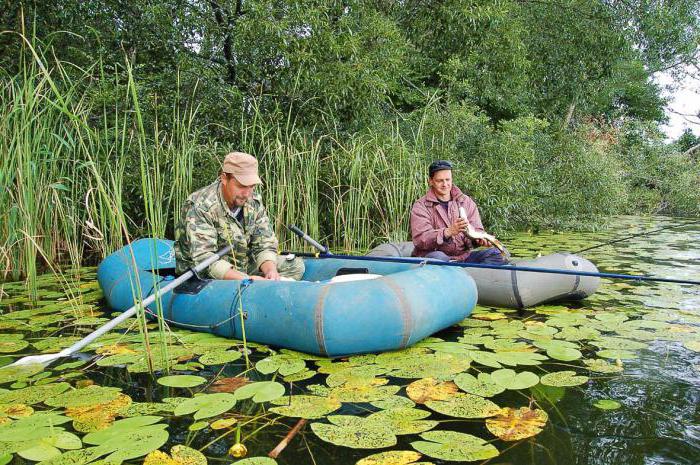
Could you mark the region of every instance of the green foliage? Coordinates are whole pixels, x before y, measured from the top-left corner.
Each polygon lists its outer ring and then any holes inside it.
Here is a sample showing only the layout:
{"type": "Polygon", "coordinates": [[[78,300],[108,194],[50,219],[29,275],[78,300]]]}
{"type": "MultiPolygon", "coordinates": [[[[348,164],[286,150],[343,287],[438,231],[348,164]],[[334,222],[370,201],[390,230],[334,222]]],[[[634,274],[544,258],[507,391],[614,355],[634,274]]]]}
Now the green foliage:
{"type": "MultiPolygon", "coordinates": [[[[35,277],[38,267],[100,259],[134,236],[170,235],[186,195],[213,180],[224,152],[244,149],[260,157],[264,181],[263,195],[284,247],[303,247],[281,227],[292,221],[334,248],[362,252],[382,241],[408,239],[408,210],[425,189],[425,165],[436,157],[455,161],[457,184],[477,201],[487,228],[498,233],[508,230],[577,227],[596,228],[606,215],[634,211],[695,215],[699,212],[698,158],[677,153],[690,145],[689,135],[675,145],[667,145],[655,133],[665,103],[651,73],[697,62],[698,2],[603,2],[588,0],[525,3],[514,0],[370,2],[305,0],[291,3],[274,0],[214,1],[197,5],[171,0],[90,0],[73,4],[50,1],[14,3],[0,13],[0,76],[0,133],[13,135],[0,141],[0,184],[10,188],[0,191],[0,260],[7,275],[35,277]]],[[[22,342],[11,342],[6,350],[20,349],[22,342]]]]}

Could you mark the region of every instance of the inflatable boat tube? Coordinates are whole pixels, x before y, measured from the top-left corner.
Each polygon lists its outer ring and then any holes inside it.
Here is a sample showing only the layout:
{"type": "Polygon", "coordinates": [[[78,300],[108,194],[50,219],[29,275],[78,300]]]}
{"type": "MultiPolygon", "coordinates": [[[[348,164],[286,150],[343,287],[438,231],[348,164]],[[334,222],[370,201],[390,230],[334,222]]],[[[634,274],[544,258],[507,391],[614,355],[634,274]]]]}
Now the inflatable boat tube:
{"type": "MultiPolygon", "coordinates": [[[[570,300],[581,300],[595,293],[600,285],[600,278],[595,277],[508,270],[506,265],[503,270],[476,268],[465,268],[474,279],[478,290],[478,301],[479,305],[509,308],[525,308],[551,302],[570,300]]],[[[568,253],[557,253],[528,260],[513,260],[513,266],[559,269],[571,271],[598,272],[597,268],[587,259],[568,253]]],[[[413,242],[383,243],[370,251],[368,256],[411,257],[413,242]]]]}
{"type": "MultiPolygon", "coordinates": [[[[148,307],[150,315],[158,315],[158,304],[166,321],[185,328],[213,333],[225,337],[242,339],[244,329],[247,340],[329,357],[396,350],[409,346],[434,333],[461,321],[470,314],[477,301],[476,285],[467,271],[461,268],[332,259],[304,258],[306,270],[302,281],[254,281],[191,279],[148,307]],[[332,283],[330,278],[347,273],[368,273],[382,275],[376,279],[332,283]]],[[[98,267],[97,277],[109,306],[116,311],[125,311],[136,302],[135,296],[144,297],[152,293],[156,285],[173,279],[175,263],[172,241],[157,239],[141,239],[106,257],[98,267]]]]}

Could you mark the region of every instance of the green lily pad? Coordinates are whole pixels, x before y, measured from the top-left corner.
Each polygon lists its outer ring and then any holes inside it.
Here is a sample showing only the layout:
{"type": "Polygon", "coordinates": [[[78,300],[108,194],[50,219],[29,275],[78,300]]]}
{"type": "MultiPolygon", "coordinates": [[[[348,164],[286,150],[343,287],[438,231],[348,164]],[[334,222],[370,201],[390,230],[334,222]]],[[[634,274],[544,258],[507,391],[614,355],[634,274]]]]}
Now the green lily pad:
{"type": "Polygon", "coordinates": [[[406,408],[411,408],[415,406],[415,402],[408,398],[403,396],[398,395],[394,395],[385,399],[369,402],[373,406],[382,409],[406,408]]]}
{"type": "Polygon", "coordinates": [[[441,460],[461,462],[470,461],[488,460],[499,455],[499,451],[493,445],[489,444],[483,439],[468,434],[451,431],[431,431],[419,435],[426,441],[415,441],[410,444],[414,449],[428,456],[441,460]]]}
{"type": "Polygon", "coordinates": [[[263,382],[254,382],[243,386],[234,391],[235,398],[241,400],[251,398],[254,402],[259,403],[266,402],[277,399],[283,396],[285,392],[285,387],[279,383],[271,381],[267,381],[263,382]]]}
{"type": "Polygon", "coordinates": [[[597,352],[596,351],[596,355],[602,358],[616,359],[627,360],[636,358],[637,356],[635,353],[627,350],[609,349],[605,349],[597,352]]]}
{"type": "Polygon", "coordinates": [[[237,360],[241,358],[243,354],[238,351],[233,351],[221,350],[219,351],[215,351],[209,352],[199,357],[199,362],[205,365],[219,365],[229,363],[237,360]]]}
{"type": "Polygon", "coordinates": [[[167,441],[170,434],[166,431],[167,425],[163,424],[157,424],[142,427],[136,430],[127,431],[118,437],[113,437],[98,446],[112,452],[107,458],[107,460],[118,461],[124,461],[141,457],[163,446],[167,441]]]}
{"type": "Polygon", "coordinates": [[[132,431],[136,431],[142,428],[153,425],[163,418],[159,416],[140,416],[118,420],[113,423],[107,429],[89,433],[82,438],[84,443],[94,445],[99,445],[120,437],[126,433],[132,431]]]}
{"type": "MultiPolygon", "coordinates": [[[[421,465],[415,461],[420,459],[422,455],[414,451],[388,451],[379,453],[373,454],[358,461],[355,465],[421,465]]],[[[430,464],[424,463],[422,465],[428,465],[430,464]]]]}
{"type": "Polygon", "coordinates": [[[452,398],[445,400],[432,400],[425,403],[428,408],[442,414],[454,417],[463,418],[486,418],[498,414],[500,407],[496,404],[482,397],[470,394],[457,393],[452,398]]]}
{"type": "Polygon", "coordinates": [[[158,383],[164,386],[179,388],[188,388],[198,386],[207,382],[206,378],[198,376],[190,375],[173,375],[171,376],[166,376],[162,377],[157,380],[158,383]]]}
{"type": "Polygon", "coordinates": [[[296,373],[289,375],[283,377],[283,380],[288,383],[297,382],[312,378],[318,373],[316,371],[308,369],[309,368],[304,368],[304,369],[296,373]]]}
{"type": "Polygon", "coordinates": [[[416,434],[430,430],[437,426],[438,422],[430,420],[424,420],[422,419],[430,415],[430,412],[414,408],[394,408],[396,409],[383,410],[372,414],[367,417],[367,420],[388,428],[393,434],[398,435],[416,434]]]}
{"type": "Polygon", "coordinates": [[[40,462],[40,465],[82,465],[90,463],[101,456],[106,454],[108,451],[101,447],[90,447],[90,448],[75,450],[69,450],[47,460],[40,462]]]}
{"type": "Polygon", "coordinates": [[[466,373],[463,373],[454,378],[454,382],[459,388],[468,393],[484,397],[490,397],[499,394],[505,390],[506,388],[494,382],[489,374],[485,373],[480,373],[477,378],[470,374],[466,373]]]}
{"type": "Polygon", "coordinates": [[[271,374],[278,371],[280,375],[285,376],[299,372],[306,368],[306,364],[305,360],[290,354],[282,354],[278,355],[273,355],[261,360],[256,363],[256,370],[264,374],[271,374]]]}
{"type": "Polygon", "coordinates": [[[376,385],[380,382],[385,383],[387,379],[376,378],[372,379],[361,379],[354,382],[350,382],[340,386],[331,389],[328,395],[342,402],[354,403],[373,402],[392,397],[399,391],[401,387],[397,385],[376,385]]]}
{"type": "Polygon", "coordinates": [[[375,365],[365,365],[367,366],[351,367],[329,374],[326,380],[326,384],[330,387],[335,387],[350,382],[357,381],[361,379],[372,379],[377,376],[385,374],[389,369],[375,365]]]}
{"type": "Polygon", "coordinates": [[[622,338],[610,337],[601,337],[597,339],[590,342],[592,344],[602,348],[618,350],[638,350],[646,348],[647,344],[640,342],[622,338]]]}
{"type": "Polygon", "coordinates": [[[17,366],[5,366],[0,368],[0,384],[16,381],[23,378],[26,378],[41,372],[44,370],[44,365],[36,363],[38,364],[21,365],[17,366]]]}
{"type": "Polygon", "coordinates": [[[389,447],[394,446],[397,441],[396,436],[385,426],[379,425],[375,422],[360,417],[345,415],[336,415],[327,417],[331,424],[315,422],[311,424],[312,431],[321,439],[325,441],[336,445],[360,449],[371,449],[389,447]]]}
{"type": "Polygon", "coordinates": [[[623,367],[615,364],[612,364],[605,360],[601,359],[584,359],[583,362],[587,366],[589,370],[600,373],[618,373],[624,371],[623,367]]]}
{"type": "Polygon", "coordinates": [[[455,355],[448,353],[435,353],[433,354],[427,354],[399,357],[389,360],[381,359],[381,355],[377,357],[378,363],[381,366],[391,370],[388,374],[391,376],[401,378],[434,378],[439,379],[446,378],[465,371],[469,369],[470,363],[469,358],[459,355],[455,355]]]}
{"type": "Polygon", "coordinates": [[[32,386],[22,389],[0,393],[0,403],[16,403],[28,405],[33,405],[44,401],[45,399],[56,396],[66,391],[71,386],[67,383],[64,382],[58,383],[39,386],[32,386]]]}
{"type": "Polygon", "coordinates": [[[252,457],[246,458],[242,460],[237,461],[232,465],[276,465],[277,461],[269,457],[262,456],[260,457],[252,457]]]}
{"type": "Polygon", "coordinates": [[[194,419],[198,420],[215,416],[226,412],[232,408],[236,402],[236,396],[229,393],[216,393],[214,394],[199,394],[192,398],[188,399],[176,407],[174,411],[175,415],[180,416],[194,413],[194,419]]]}
{"type": "Polygon", "coordinates": [[[20,340],[0,340],[0,353],[13,353],[18,352],[24,349],[29,346],[29,342],[24,340],[18,339],[20,340]]]}
{"type": "Polygon", "coordinates": [[[491,381],[496,384],[506,389],[513,390],[522,390],[536,385],[539,381],[539,377],[535,374],[527,371],[518,373],[510,369],[500,369],[491,373],[491,381]]]}
{"type": "Polygon", "coordinates": [[[60,431],[53,435],[35,441],[25,445],[29,446],[17,452],[19,456],[28,460],[41,461],[50,459],[61,454],[61,449],[68,450],[74,450],[82,448],[82,443],[79,437],[72,433],[65,431],[60,431]]]}
{"type": "Polygon", "coordinates": [[[593,403],[593,406],[600,409],[605,410],[612,410],[619,409],[622,405],[618,402],[613,400],[607,399],[599,399],[593,403]]]}
{"type": "Polygon", "coordinates": [[[117,398],[121,392],[121,389],[114,387],[106,387],[93,385],[82,389],[76,389],[59,394],[44,401],[45,404],[55,407],[75,408],[84,407],[111,402],[117,398]]]}
{"type": "Polygon", "coordinates": [[[575,386],[587,383],[589,379],[587,376],[582,376],[578,375],[573,371],[562,371],[560,372],[556,372],[550,373],[541,377],[540,381],[543,385],[564,387],[565,386],[575,386]]]}
{"type": "Polygon", "coordinates": [[[308,419],[315,419],[323,417],[337,410],[341,407],[341,402],[336,399],[327,397],[303,395],[295,395],[293,396],[286,396],[271,402],[279,407],[270,408],[270,411],[288,417],[296,417],[308,419]]]}

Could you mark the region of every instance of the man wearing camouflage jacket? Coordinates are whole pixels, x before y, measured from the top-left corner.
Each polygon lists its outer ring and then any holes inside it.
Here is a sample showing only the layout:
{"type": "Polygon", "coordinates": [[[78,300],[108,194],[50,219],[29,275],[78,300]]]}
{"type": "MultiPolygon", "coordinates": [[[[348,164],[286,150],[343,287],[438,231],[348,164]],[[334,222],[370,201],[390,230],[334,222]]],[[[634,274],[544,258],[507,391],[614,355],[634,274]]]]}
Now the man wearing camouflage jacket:
{"type": "Polygon", "coordinates": [[[282,277],[300,280],[304,271],[304,264],[300,258],[291,256],[284,257],[277,254],[278,242],[260,196],[254,189],[261,181],[258,175],[258,162],[253,156],[240,152],[232,152],[226,156],[218,179],[213,183],[191,194],[183,205],[181,218],[175,232],[176,239],[175,246],[177,273],[181,274],[208,258],[227,245],[233,244],[231,253],[207,267],[207,276],[216,279],[261,279],[278,280],[282,277]]]}

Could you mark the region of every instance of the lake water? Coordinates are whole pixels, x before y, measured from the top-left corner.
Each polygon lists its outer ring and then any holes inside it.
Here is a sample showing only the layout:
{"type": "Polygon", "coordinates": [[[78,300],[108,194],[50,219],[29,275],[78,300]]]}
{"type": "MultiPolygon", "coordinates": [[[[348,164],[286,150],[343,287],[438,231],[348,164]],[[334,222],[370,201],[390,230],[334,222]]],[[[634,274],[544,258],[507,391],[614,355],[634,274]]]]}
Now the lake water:
{"type": "MultiPolygon", "coordinates": [[[[158,447],[168,453],[173,444],[201,449],[208,463],[274,464],[264,458],[302,415],[311,418],[275,462],[280,464],[356,464],[360,459],[384,451],[408,451],[404,456],[377,464],[474,462],[491,464],[700,464],[700,286],[604,279],[598,294],[581,302],[540,306],[521,315],[477,306],[474,316],[405,355],[356,357],[331,363],[254,345],[247,363],[241,344],[179,330],[168,334],[151,331],[152,365],[170,368],[170,375],[195,375],[205,379],[195,386],[170,388],[157,384],[150,375],[137,325],[125,335],[117,331],[100,340],[81,358],[58,362],[46,370],[20,372],[0,368],[0,463],[143,463],[143,456],[158,447]],[[510,441],[500,439],[492,418],[499,418],[494,406],[537,412],[536,420],[504,419],[513,431],[534,437],[510,441]],[[88,435],[89,431],[114,431],[125,419],[152,417],[139,427],[124,427],[117,441],[88,435]],[[483,374],[504,392],[487,394],[469,384],[467,375],[483,374]],[[247,459],[236,459],[226,453],[236,441],[248,447],[247,459]],[[293,410],[301,396],[313,395],[313,402],[293,410]],[[53,410],[61,419],[49,422],[39,412],[53,410]],[[211,397],[195,406],[191,400],[198,391],[211,397]],[[251,396],[235,390],[245,377],[251,396]],[[64,436],[48,431],[60,423],[64,436]],[[509,379],[509,369],[525,378],[509,379]]],[[[581,253],[602,271],[700,280],[700,224],[667,217],[616,217],[609,229],[596,233],[516,234],[502,239],[516,257],[527,258],[556,251],[574,251],[645,231],[670,228],[581,253]]],[[[79,282],[68,274],[41,278],[38,304],[27,300],[21,284],[4,283],[0,309],[0,366],[28,353],[55,352],[107,320],[92,269],[84,269],[79,282]]],[[[151,453],[151,463],[167,463],[151,453]]]]}

